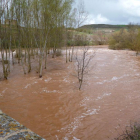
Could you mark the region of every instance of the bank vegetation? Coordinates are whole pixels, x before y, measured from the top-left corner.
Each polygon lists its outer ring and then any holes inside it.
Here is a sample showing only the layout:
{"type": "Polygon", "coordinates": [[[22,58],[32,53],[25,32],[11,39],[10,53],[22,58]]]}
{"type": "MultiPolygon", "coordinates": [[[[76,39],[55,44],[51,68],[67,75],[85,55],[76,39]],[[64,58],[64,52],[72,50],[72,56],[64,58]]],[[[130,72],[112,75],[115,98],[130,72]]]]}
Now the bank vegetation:
{"type": "Polygon", "coordinates": [[[116,50],[123,49],[127,49],[136,51],[136,55],[138,55],[140,50],[140,27],[137,25],[129,24],[128,28],[123,28],[119,31],[116,32],[112,34],[112,36],[109,40],[109,48],[112,49],[116,50]]]}
{"type": "Polygon", "coordinates": [[[131,124],[128,126],[126,126],[125,130],[121,133],[120,133],[118,137],[113,140],[140,140],[140,124],[137,122],[133,123],[129,123],[131,124]]]}

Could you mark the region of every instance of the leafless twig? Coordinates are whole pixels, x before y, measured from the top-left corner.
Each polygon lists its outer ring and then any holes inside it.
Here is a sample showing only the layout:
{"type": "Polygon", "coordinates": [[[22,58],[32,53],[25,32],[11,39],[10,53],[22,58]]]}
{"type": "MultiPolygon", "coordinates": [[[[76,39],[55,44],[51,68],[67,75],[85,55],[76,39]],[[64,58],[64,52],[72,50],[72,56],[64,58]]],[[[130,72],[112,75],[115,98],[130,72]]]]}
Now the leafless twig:
{"type": "Polygon", "coordinates": [[[85,46],[81,49],[79,50],[82,51],[82,52],[78,54],[78,51],[76,52],[75,59],[76,60],[75,67],[77,75],[76,77],[78,78],[79,84],[79,90],[81,90],[81,88],[83,81],[84,77],[89,71],[89,66],[90,62],[93,58],[95,55],[95,50],[94,53],[93,51],[91,55],[89,52],[89,47],[85,47],[85,46]]]}

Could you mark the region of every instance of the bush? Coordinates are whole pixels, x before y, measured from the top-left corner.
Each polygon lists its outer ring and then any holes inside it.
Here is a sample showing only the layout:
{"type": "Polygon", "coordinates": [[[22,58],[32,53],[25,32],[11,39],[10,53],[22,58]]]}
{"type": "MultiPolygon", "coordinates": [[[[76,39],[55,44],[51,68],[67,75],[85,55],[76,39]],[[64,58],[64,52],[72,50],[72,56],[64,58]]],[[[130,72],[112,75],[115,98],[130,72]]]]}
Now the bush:
{"type": "Polygon", "coordinates": [[[78,40],[76,41],[75,42],[75,46],[88,46],[89,45],[89,41],[82,40],[78,40]]]}
{"type": "Polygon", "coordinates": [[[127,126],[125,130],[119,137],[114,139],[115,140],[140,140],[140,124],[138,123],[133,123],[135,124],[130,124],[130,126],[127,126]]]}
{"type": "Polygon", "coordinates": [[[126,30],[122,29],[122,30],[113,34],[109,41],[109,48],[112,49],[116,50],[119,49],[117,50],[123,49],[130,48],[130,44],[128,34],[126,30]]]}
{"type": "Polygon", "coordinates": [[[117,43],[108,47],[111,49],[116,50],[122,50],[127,48],[123,45],[124,44],[119,43],[117,43]]]}
{"type": "Polygon", "coordinates": [[[67,46],[75,46],[75,42],[71,40],[68,40],[67,42],[67,46]]]}
{"type": "Polygon", "coordinates": [[[134,28],[127,29],[129,30],[123,29],[113,34],[109,41],[109,48],[112,49],[116,50],[125,49],[130,49],[136,51],[137,51],[137,54],[140,50],[140,39],[139,41],[140,35],[140,29],[139,29],[135,27],[136,28],[132,27],[134,28]]]}

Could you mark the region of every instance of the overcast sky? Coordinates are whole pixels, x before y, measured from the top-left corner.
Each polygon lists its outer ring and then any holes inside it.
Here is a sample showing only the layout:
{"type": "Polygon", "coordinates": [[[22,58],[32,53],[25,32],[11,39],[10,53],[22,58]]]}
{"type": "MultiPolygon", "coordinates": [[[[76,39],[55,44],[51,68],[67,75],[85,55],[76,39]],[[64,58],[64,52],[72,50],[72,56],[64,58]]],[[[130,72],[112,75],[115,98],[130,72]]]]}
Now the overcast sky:
{"type": "MultiPolygon", "coordinates": [[[[85,8],[89,15],[89,17],[86,23],[85,24],[120,24],[127,24],[131,22],[132,23],[140,23],[140,0],[84,0],[85,8]]],[[[78,1],[80,0],[75,0],[78,1]]]]}

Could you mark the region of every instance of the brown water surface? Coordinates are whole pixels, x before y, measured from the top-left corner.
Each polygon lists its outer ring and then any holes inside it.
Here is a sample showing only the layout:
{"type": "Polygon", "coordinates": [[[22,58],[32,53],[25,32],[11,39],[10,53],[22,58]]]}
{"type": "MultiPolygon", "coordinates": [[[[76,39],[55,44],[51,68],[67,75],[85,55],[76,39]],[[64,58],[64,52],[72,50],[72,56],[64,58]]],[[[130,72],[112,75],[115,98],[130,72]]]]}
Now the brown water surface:
{"type": "Polygon", "coordinates": [[[65,64],[65,57],[55,58],[56,59],[49,58],[47,70],[44,70],[43,78],[39,79],[37,74],[33,72],[27,75],[23,75],[22,68],[18,70],[14,66],[12,73],[7,81],[0,81],[0,109],[30,129],[48,140],[108,140],[117,136],[120,131],[124,129],[125,126],[129,124],[131,120],[136,120],[140,119],[140,62],[138,57],[136,57],[134,52],[130,51],[118,51],[110,50],[107,48],[96,48],[96,55],[91,62],[91,71],[86,77],[82,87],[82,91],[78,91],[78,85],[76,77],[74,75],[73,63],[65,64]]]}

